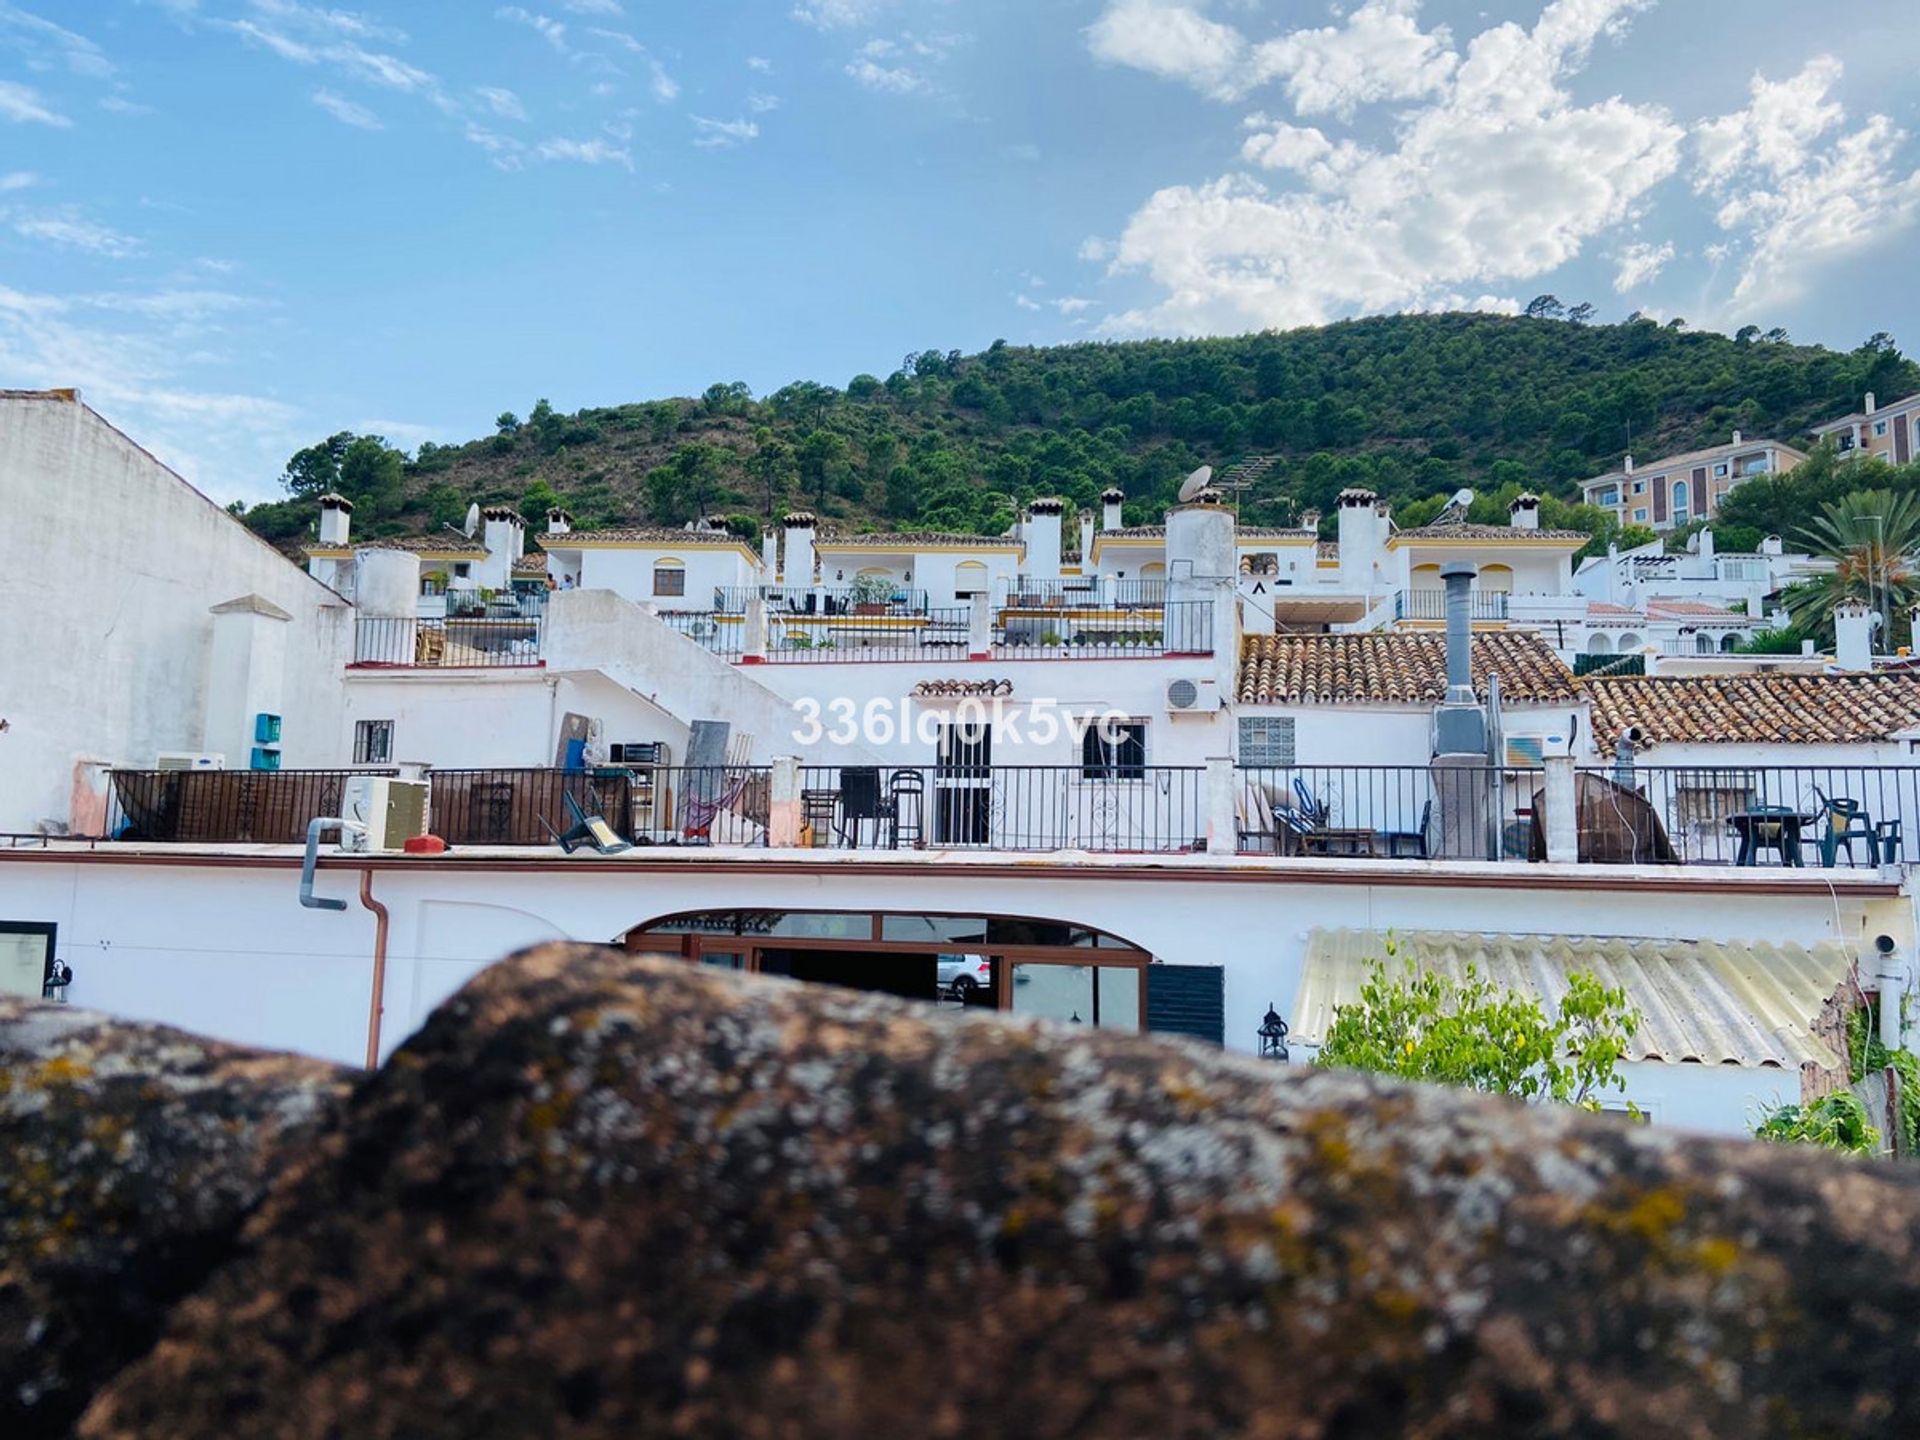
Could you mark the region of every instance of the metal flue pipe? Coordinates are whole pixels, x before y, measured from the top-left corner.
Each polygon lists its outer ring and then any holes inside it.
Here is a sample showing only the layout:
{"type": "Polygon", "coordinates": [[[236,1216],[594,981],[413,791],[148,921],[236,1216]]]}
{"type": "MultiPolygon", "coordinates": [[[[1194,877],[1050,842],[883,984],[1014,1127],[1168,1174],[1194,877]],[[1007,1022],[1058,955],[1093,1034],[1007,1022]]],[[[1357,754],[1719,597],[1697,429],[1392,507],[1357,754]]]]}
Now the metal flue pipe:
{"type": "Polygon", "coordinates": [[[1442,570],[1441,577],[1445,585],[1446,607],[1446,650],[1448,690],[1447,701],[1449,705],[1473,705],[1475,701],[1471,669],[1471,587],[1477,573],[1474,566],[1454,562],[1442,570]]]}

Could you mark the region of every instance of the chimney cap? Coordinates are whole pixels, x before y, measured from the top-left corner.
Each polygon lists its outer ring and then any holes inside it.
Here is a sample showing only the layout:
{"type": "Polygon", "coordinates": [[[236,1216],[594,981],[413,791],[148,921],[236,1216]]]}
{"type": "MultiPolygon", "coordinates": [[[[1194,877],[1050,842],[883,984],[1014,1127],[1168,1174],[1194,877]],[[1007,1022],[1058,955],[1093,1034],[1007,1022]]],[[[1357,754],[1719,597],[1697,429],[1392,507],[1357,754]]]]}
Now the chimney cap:
{"type": "Polygon", "coordinates": [[[817,523],[817,517],[813,512],[805,510],[795,510],[784,515],[782,523],[785,528],[794,529],[810,529],[815,527],[817,523]]]}
{"type": "Polygon", "coordinates": [[[524,526],[524,520],[513,505],[501,504],[484,506],[481,513],[484,521],[503,521],[524,526]]]}
{"type": "Polygon", "coordinates": [[[324,510],[334,509],[349,513],[354,509],[353,503],[343,496],[335,492],[330,491],[320,496],[318,500],[320,508],[324,510]]]}
{"type": "Polygon", "coordinates": [[[1058,497],[1038,497],[1029,503],[1028,510],[1032,515],[1058,515],[1065,511],[1065,501],[1058,497]]]}
{"type": "Polygon", "coordinates": [[[1102,491],[1100,497],[1103,503],[1122,503],[1125,498],[1125,493],[1120,487],[1110,486],[1102,491]]]}
{"type": "Polygon", "coordinates": [[[1194,495],[1187,508],[1198,507],[1217,507],[1223,503],[1223,495],[1221,491],[1210,486],[1200,490],[1194,495]]]}
{"type": "Polygon", "coordinates": [[[1522,509],[1538,508],[1541,502],[1539,495],[1529,491],[1520,494],[1514,498],[1509,507],[1510,513],[1522,509]]]}
{"type": "Polygon", "coordinates": [[[1371,507],[1377,504],[1378,498],[1377,492],[1363,487],[1350,487],[1340,492],[1337,498],[1337,504],[1343,508],[1371,507]]]}
{"type": "Polygon", "coordinates": [[[1477,567],[1469,563],[1461,561],[1454,561],[1443,566],[1440,572],[1440,577],[1444,580],[1455,578],[1464,578],[1471,580],[1477,577],[1478,571],[1477,567]]]}
{"type": "Polygon", "coordinates": [[[547,514],[549,521],[558,519],[570,522],[574,519],[571,513],[561,506],[553,506],[548,509],[547,514]]]}

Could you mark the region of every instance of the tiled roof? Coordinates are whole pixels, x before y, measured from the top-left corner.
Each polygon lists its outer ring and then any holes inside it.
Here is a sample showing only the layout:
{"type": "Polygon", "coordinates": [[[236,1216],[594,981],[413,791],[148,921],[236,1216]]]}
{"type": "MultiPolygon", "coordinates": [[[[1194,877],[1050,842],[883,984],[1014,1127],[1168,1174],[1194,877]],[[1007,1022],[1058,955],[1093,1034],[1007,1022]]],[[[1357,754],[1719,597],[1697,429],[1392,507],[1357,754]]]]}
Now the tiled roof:
{"type": "Polygon", "coordinates": [[[1237,538],[1261,540],[1278,539],[1287,539],[1305,541],[1314,539],[1317,533],[1316,529],[1301,527],[1260,527],[1242,526],[1237,529],[1237,538]]]}
{"type": "Polygon", "coordinates": [[[1707,602],[1689,599],[1655,599],[1647,601],[1647,612],[1652,619],[1690,620],[1694,619],[1719,621],[1731,624],[1744,624],[1750,619],[1744,611],[1736,613],[1724,606],[1717,606],[1707,602]]]}
{"type": "Polygon", "coordinates": [[[1165,526],[1135,526],[1101,531],[1095,539],[1165,539],[1165,526]]]}
{"type": "Polygon", "coordinates": [[[1615,738],[1629,725],[1639,727],[1650,743],[1845,744],[1887,741],[1920,724],[1920,675],[1816,675],[1776,672],[1707,677],[1590,677],[1581,686],[1591,701],[1595,743],[1608,754],[1615,738]]]}
{"type": "Polygon", "coordinates": [[[853,548],[900,550],[937,547],[973,547],[978,548],[1005,547],[1019,543],[1006,536],[981,536],[955,532],[913,531],[884,533],[827,535],[817,538],[815,544],[817,551],[853,548]]]}
{"type": "Polygon", "coordinates": [[[1608,987],[1623,989],[1640,1018],[1624,1059],[1796,1070],[1805,1062],[1833,1071],[1845,1063],[1813,1028],[1855,962],[1848,946],[1833,942],[1803,945],[1765,941],[1733,943],[1673,939],[1495,934],[1394,930],[1390,959],[1387,935],[1368,930],[1316,929],[1310,935],[1300,988],[1290,1009],[1294,1036],[1304,1044],[1324,1043],[1337,1006],[1356,1003],[1375,962],[1412,965],[1422,973],[1464,979],[1467,966],[1503,991],[1538,999],[1550,1012],[1558,1007],[1576,973],[1592,974],[1608,987]]]}
{"type": "Polygon", "coordinates": [[[354,540],[345,546],[309,546],[307,553],[327,554],[342,550],[381,548],[399,550],[422,555],[485,558],[489,552],[481,542],[451,535],[413,535],[354,540]]]}
{"type": "Polygon", "coordinates": [[[1895,411],[1911,406],[1920,401],[1920,392],[1894,401],[1878,404],[1872,416],[1861,410],[1811,428],[1809,433],[1821,435],[1895,411]]]}
{"type": "MultiPolygon", "coordinates": [[[[1240,704],[1439,703],[1446,694],[1446,642],[1443,634],[1397,633],[1249,636],[1243,641],[1236,692],[1240,704]]],[[[1483,694],[1489,674],[1498,673],[1503,699],[1522,702],[1561,702],[1577,698],[1572,674],[1536,633],[1502,632],[1476,636],[1473,642],[1473,676],[1476,689],[1483,694]]]]}
{"type": "Polygon", "coordinates": [[[1421,539],[1487,541],[1534,541],[1545,540],[1586,542],[1591,537],[1580,531],[1549,529],[1534,529],[1505,525],[1461,523],[1457,524],[1433,525],[1398,531],[1395,539],[1421,539]]]}
{"type": "Polygon", "coordinates": [[[542,552],[531,552],[523,555],[521,559],[515,562],[512,568],[515,573],[540,574],[546,573],[548,566],[548,556],[542,552]]]}
{"type": "Polygon", "coordinates": [[[722,543],[745,545],[745,539],[727,532],[703,531],[658,527],[624,527],[598,530],[575,530],[562,535],[548,535],[543,542],[551,548],[564,549],[583,543],[594,545],[679,546],[722,543]]]}
{"type": "Polygon", "coordinates": [[[1618,605],[1610,602],[1591,600],[1588,604],[1588,618],[1640,618],[1640,612],[1631,607],[1618,605]]]}
{"type": "Polygon", "coordinates": [[[1775,449],[1803,460],[1807,456],[1794,447],[1775,440],[1765,438],[1743,439],[1739,444],[1729,443],[1664,457],[1652,463],[1637,463],[1633,473],[1618,469],[1582,482],[1583,488],[1597,484],[1664,472],[1758,449],[1775,449]]]}

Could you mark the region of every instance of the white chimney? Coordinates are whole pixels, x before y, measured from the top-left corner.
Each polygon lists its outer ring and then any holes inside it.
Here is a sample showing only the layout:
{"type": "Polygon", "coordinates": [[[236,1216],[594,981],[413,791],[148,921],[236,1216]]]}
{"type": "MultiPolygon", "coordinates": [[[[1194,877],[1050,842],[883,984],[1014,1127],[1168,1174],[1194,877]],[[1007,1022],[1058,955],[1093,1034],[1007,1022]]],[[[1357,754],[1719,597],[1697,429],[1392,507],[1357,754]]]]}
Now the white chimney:
{"type": "Polygon", "coordinates": [[[1762,540],[1760,546],[1760,554],[1771,557],[1781,557],[1784,553],[1784,546],[1782,538],[1777,535],[1769,535],[1762,540]]]}
{"type": "Polygon", "coordinates": [[[1102,531],[1114,531],[1123,528],[1122,511],[1125,493],[1116,487],[1106,489],[1101,496],[1103,511],[1101,526],[1102,531]]]}
{"type": "Polygon", "coordinates": [[[1092,516],[1089,514],[1081,517],[1079,525],[1081,562],[1083,566],[1090,566],[1092,546],[1095,533],[1095,523],[1092,516]]]}
{"type": "Polygon", "coordinates": [[[1025,529],[1026,554],[1024,572],[1030,579],[1056,579],[1060,576],[1062,521],[1065,503],[1056,497],[1043,497],[1030,502],[1025,529]]]}
{"type": "Polygon", "coordinates": [[[1345,590],[1371,590],[1380,559],[1384,558],[1387,521],[1379,512],[1377,495],[1371,490],[1352,488],[1341,492],[1337,498],[1337,531],[1340,583],[1345,590]]]}
{"type": "Polygon", "coordinates": [[[810,511],[796,511],[785,515],[782,521],[785,537],[783,577],[787,586],[808,587],[813,585],[816,565],[815,534],[817,517],[810,511]]]}
{"type": "Polygon", "coordinates": [[[1857,601],[1846,601],[1835,609],[1835,664],[1842,671],[1865,672],[1872,670],[1874,616],[1867,606],[1857,601]]]}
{"type": "Polygon", "coordinates": [[[761,535],[761,563],[764,581],[769,584],[775,579],[778,569],[778,537],[770,525],[761,535]]]}
{"type": "Polygon", "coordinates": [[[1629,452],[1624,456],[1623,473],[1631,476],[1634,472],[1635,464],[1633,455],[1629,452]]]}
{"type": "Polygon", "coordinates": [[[1712,562],[1715,557],[1715,539],[1710,527],[1697,532],[1696,538],[1697,542],[1697,555],[1703,562],[1712,562]]]}
{"type": "Polygon", "coordinates": [[[340,494],[330,492],[319,498],[320,512],[318,537],[320,545],[330,547],[346,547],[349,542],[350,518],[353,508],[352,503],[340,494]]]}
{"type": "Polygon", "coordinates": [[[1731,445],[1738,446],[1743,443],[1743,431],[1736,429],[1731,432],[1731,445]]]}
{"type": "Polygon", "coordinates": [[[559,507],[553,507],[547,513],[547,534],[552,535],[562,535],[570,533],[574,519],[569,512],[559,507]]]}
{"type": "Polygon", "coordinates": [[[1510,506],[1510,527],[1517,529],[1538,530],[1540,526],[1540,500],[1537,495],[1529,492],[1517,496],[1510,506]]]}
{"type": "Polygon", "coordinates": [[[512,567],[524,554],[524,520],[512,506],[494,505],[482,508],[483,542],[488,553],[485,561],[481,563],[476,577],[481,587],[504,590],[510,587],[512,567]]]}
{"type": "Polygon", "coordinates": [[[1876,396],[1874,392],[1866,392],[1864,398],[1864,413],[1868,415],[1874,414],[1877,408],[1876,396]]]}

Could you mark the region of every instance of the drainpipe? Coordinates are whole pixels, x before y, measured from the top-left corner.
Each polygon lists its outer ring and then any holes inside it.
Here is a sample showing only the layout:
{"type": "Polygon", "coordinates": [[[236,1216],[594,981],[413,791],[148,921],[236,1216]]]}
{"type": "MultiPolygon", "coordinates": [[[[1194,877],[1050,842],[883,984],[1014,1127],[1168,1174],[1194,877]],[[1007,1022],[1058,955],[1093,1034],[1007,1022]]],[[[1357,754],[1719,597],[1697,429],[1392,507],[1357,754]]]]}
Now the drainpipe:
{"type": "Polygon", "coordinates": [[[366,1067],[369,1071],[378,1068],[383,1013],[390,915],[386,906],[372,896],[372,868],[362,868],[359,895],[360,904],[375,917],[372,984],[369,1013],[366,1067]]]}
{"type": "Polygon", "coordinates": [[[1880,997],[1879,1038],[1889,1052],[1898,1052],[1903,1046],[1902,1010],[1906,983],[1906,967],[1899,957],[1896,943],[1891,935],[1881,934],[1875,941],[1877,957],[1875,972],[1880,997]]]}

